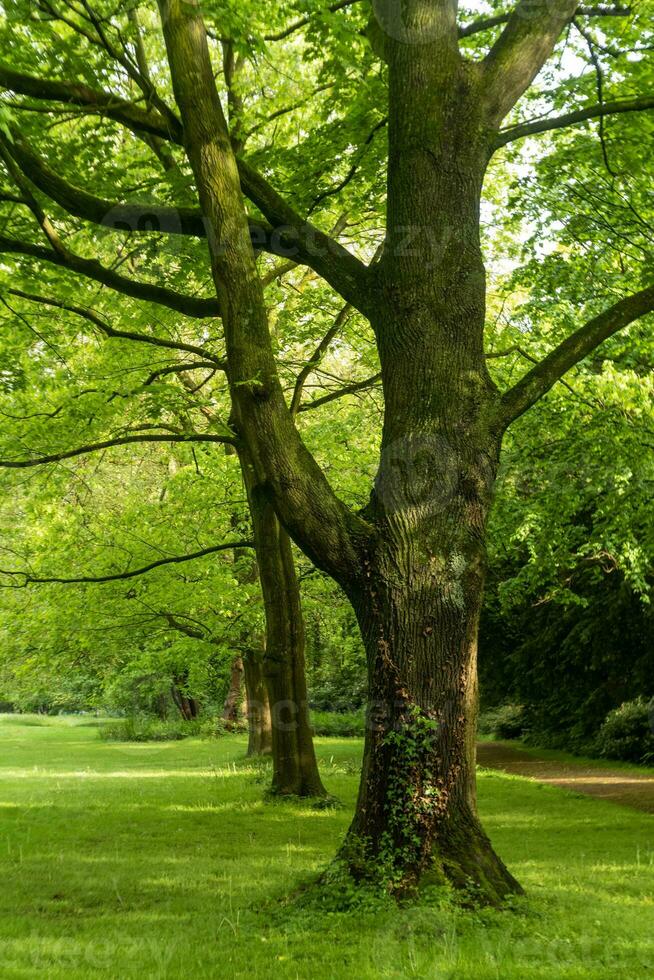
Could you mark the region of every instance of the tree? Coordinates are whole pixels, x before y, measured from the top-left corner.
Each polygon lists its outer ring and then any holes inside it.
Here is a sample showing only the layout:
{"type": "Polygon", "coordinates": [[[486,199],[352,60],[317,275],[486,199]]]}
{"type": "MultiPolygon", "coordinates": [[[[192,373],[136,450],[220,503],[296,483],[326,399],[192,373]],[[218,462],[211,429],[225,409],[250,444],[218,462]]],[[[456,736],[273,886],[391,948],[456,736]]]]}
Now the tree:
{"type": "MultiPolygon", "coordinates": [[[[88,3],[80,14],[50,14],[98,49],[124,82],[140,90],[144,101],[129,99],[79,72],[72,81],[7,67],[0,72],[0,82],[17,95],[107,116],[151,147],[182,146],[199,207],[150,207],[156,222],[182,236],[206,236],[216,297],[181,297],[164,287],[136,282],[68,250],[56,239],[45,215],[38,214],[50,248],[3,237],[2,249],[71,270],[133,295],[159,300],[189,315],[220,315],[232,403],[232,439],[246,455],[265,501],[300,548],[344,589],[356,613],[368,655],[371,711],[358,805],[339,860],[356,880],[381,880],[398,894],[414,889],[425,875],[447,878],[460,887],[475,886],[482,901],[497,902],[520,887],[491,847],[477,816],[474,781],[477,629],[484,585],[486,528],[504,433],[567,372],[608,338],[654,309],[654,286],[647,278],[632,292],[603,307],[588,300],[589,319],[569,333],[512,386],[502,392],[490,376],[484,350],[486,279],[480,239],[480,211],[484,178],[495,152],[519,139],[598,119],[602,135],[607,118],[651,109],[651,93],[640,89],[606,101],[601,83],[595,102],[542,120],[502,123],[529,91],[571,24],[629,16],[623,8],[581,7],[573,0],[531,0],[460,27],[452,0],[390,0],[373,4],[367,34],[382,67],[376,92],[387,107],[388,159],[384,249],[378,262],[369,264],[305,218],[245,156],[241,139],[242,95],[231,70],[260,26],[255,12],[240,8],[204,12],[179,0],[160,0],[161,27],[176,110],[167,101],[163,65],[158,61],[155,82],[144,74],[123,39],[121,14],[103,17],[88,3]],[[379,356],[384,396],[384,422],[377,474],[367,507],[355,513],[338,497],[303,440],[281,386],[256,250],[274,253],[308,266],[371,322],[379,356]],[[221,51],[229,114],[224,114],[211,58],[221,51]],[[490,44],[477,45],[487,30],[498,32],[490,44]],[[247,199],[263,217],[248,214],[247,199]]],[[[5,150],[36,186],[70,214],[115,228],[138,227],[134,211],[87,191],[77,149],[76,181],[67,181],[33,155],[12,129],[5,150]]],[[[321,10],[323,26],[344,11],[358,30],[370,7],[354,3],[321,10]]],[[[311,13],[268,39],[311,29],[311,13]]],[[[624,60],[620,66],[637,85],[644,76],[624,60]]],[[[651,23],[645,10],[638,27],[649,40],[651,23]]],[[[548,106],[565,100],[556,91],[548,106]]]]}

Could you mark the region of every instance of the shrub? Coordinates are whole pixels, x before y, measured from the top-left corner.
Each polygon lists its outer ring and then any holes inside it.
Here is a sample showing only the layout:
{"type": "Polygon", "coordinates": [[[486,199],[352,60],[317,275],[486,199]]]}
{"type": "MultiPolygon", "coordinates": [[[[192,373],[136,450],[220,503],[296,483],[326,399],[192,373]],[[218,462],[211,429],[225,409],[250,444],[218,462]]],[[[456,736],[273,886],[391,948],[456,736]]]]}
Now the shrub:
{"type": "Polygon", "coordinates": [[[230,733],[247,731],[247,722],[240,720],[228,726],[221,716],[210,716],[201,720],[199,726],[199,734],[204,738],[219,738],[230,733]]]}
{"type": "Polygon", "coordinates": [[[157,718],[145,716],[130,716],[106,724],[100,727],[100,735],[103,740],[126,742],[153,742],[178,740],[193,736],[197,737],[202,734],[202,724],[199,720],[187,721],[181,719],[162,720],[157,718]]]}
{"type": "Polygon", "coordinates": [[[363,711],[341,713],[317,711],[311,710],[311,723],[316,736],[339,737],[363,737],[365,733],[365,715],[363,711]]]}
{"type": "Polygon", "coordinates": [[[497,739],[508,740],[521,738],[525,733],[525,725],[524,710],[522,706],[508,704],[486,711],[479,715],[478,730],[480,734],[490,736],[497,739]]]}
{"type": "Polygon", "coordinates": [[[596,751],[602,757],[644,764],[654,761],[654,699],[648,703],[642,698],[622,704],[608,714],[598,733],[596,741],[596,751]]]}

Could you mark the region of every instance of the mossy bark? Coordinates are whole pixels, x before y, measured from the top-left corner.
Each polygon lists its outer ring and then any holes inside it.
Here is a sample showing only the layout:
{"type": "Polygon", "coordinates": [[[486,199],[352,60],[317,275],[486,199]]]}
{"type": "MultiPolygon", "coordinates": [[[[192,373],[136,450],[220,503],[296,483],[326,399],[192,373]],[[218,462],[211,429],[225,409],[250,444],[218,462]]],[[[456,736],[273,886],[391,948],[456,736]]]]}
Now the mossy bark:
{"type": "MultiPolygon", "coordinates": [[[[462,525],[434,513],[430,537],[424,527],[413,538],[403,521],[401,537],[390,543],[390,529],[370,562],[370,586],[353,597],[367,650],[369,673],[369,704],[362,776],[355,814],[341,854],[354,878],[374,882],[400,895],[419,889],[421,881],[446,880],[468,892],[471,899],[497,905],[508,895],[522,890],[493,850],[477,816],[475,774],[477,699],[477,630],[483,578],[483,555],[473,522],[469,535],[448,535],[437,525],[445,519],[449,528],[462,525]]],[[[463,497],[458,486],[452,506],[475,509],[468,487],[463,497]]]]}

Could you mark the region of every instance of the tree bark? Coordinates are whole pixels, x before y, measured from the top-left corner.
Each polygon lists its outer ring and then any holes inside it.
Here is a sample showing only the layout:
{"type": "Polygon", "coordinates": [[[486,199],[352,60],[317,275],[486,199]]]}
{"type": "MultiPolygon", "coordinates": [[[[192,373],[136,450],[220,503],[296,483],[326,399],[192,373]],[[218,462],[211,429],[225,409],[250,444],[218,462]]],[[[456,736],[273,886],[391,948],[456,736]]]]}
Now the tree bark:
{"type": "Polygon", "coordinates": [[[241,657],[237,655],[232,662],[230,674],[230,683],[228,693],[224,704],[222,718],[228,729],[233,728],[238,721],[241,698],[241,690],[243,678],[244,664],[241,657]]]}
{"type": "Polygon", "coordinates": [[[237,451],[251,516],[256,559],[242,581],[259,580],[263,599],[266,631],[261,650],[249,649],[243,659],[245,677],[249,741],[247,755],[273,754],[272,792],[281,795],[311,796],[326,795],[318,773],[308,715],[305,674],[305,633],[299,586],[289,538],[280,525],[263,488],[259,485],[246,448],[240,445],[237,451]],[[296,725],[297,734],[291,734],[296,725]]]}
{"type": "MultiPolygon", "coordinates": [[[[475,781],[477,698],[477,635],[485,568],[483,534],[493,477],[492,452],[451,459],[441,499],[420,497],[417,475],[408,488],[396,471],[378,481],[377,522],[381,536],[368,561],[364,587],[352,596],[367,651],[369,679],[369,704],[362,779],[355,814],[341,854],[355,880],[380,880],[399,895],[416,889],[421,881],[449,881],[487,903],[499,904],[506,895],[522,889],[494,852],[477,816],[475,781]]],[[[423,441],[412,461],[407,451],[400,457],[400,474],[412,465],[429,473],[433,464],[442,468],[442,448],[430,459],[423,441]]]]}
{"type": "Polygon", "coordinates": [[[200,707],[199,702],[194,698],[189,696],[184,692],[183,687],[185,681],[181,678],[175,678],[171,686],[171,696],[182,718],[188,721],[196,719],[199,715],[200,707]]]}
{"type": "MultiPolygon", "coordinates": [[[[456,3],[429,4],[408,0],[382,41],[389,70],[389,149],[386,244],[380,263],[368,268],[355,302],[371,318],[380,357],[385,406],[380,465],[370,504],[362,515],[352,514],[338,499],[295,429],[277,374],[261,286],[250,247],[245,246],[247,226],[237,168],[213,78],[201,19],[177,0],[160,0],[173,84],[184,127],[186,148],[208,224],[212,270],[223,318],[236,431],[252,462],[252,508],[266,529],[261,540],[277,540],[278,550],[264,549],[268,562],[261,570],[269,618],[268,675],[277,757],[289,763],[275,772],[275,787],[287,792],[302,782],[294,761],[309,752],[304,683],[283,653],[288,638],[301,645],[300,622],[288,620],[289,603],[278,600],[291,586],[290,547],[277,518],[308,555],[346,589],[357,614],[368,653],[373,725],[367,735],[362,784],[355,817],[341,856],[354,878],[372,878],[397,892],[411,890],[432,870],[494,904],[520,887],[494,853],[477,817],[474,784],[474,736],[476,712],[476,637],[484,574],[484,537],[501,440],[499,398],[484,361],[485,275],[479,236],[481,187],[496,137],[498,104],[508,98],[492,84],[492,106],[484,91],[484,65],[463,61],[457,48],[456,3]],[[280,679],[296,686],[296,725],[279,724],[280,679]]],[[[518,31],[518,57],[545,49],[518,31]]]]}
{"type": "Polygon", "coordinates": [[[313,733],[310,725],[305,668],[305,632],[299,587],[290,538],[281,525],[264,487],[258,481],[246,454],[241,454],[241,464],[253,525],[256,556],[265,612],[266,633],[263,671],[268,697],[271,723],[273,766],[272,793],[276,795],[311,797],[327,795],[319,774],[313,743],[313,733]]]}
{"type": "Polygon", "coordinates": [[[263,668],[263,652],[251,650],[245,654],[243,660],[246,694],[246,710],[249,736],[247,752],[248,757],[264,755],[270,755],[273,750],[272,727],[270,706],[263,668]]]}

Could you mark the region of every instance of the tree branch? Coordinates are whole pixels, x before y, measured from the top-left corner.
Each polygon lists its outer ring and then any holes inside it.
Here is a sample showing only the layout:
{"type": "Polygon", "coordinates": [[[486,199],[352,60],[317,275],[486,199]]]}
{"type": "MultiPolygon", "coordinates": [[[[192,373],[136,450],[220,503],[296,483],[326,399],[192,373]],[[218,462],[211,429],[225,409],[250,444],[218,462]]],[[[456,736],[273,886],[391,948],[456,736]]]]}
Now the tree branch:
{"type": "MultiPolygon", "coordinates": [[[[264,35],[264,41],[273,42],[283,40],[311,22],[311,14],[299,19],[277,33],[264,35]]],[[[338,2],[333,3],[326,9],[330,12],[336,12],[361,1],[359,0],[338,0],[338,2]]]]}
{"type": "Polygon", "coordinates": [[[194,8],[180,0],[159,0],[169,65],[177,103],[187,135],[187,155],[195,176],[198,192],[212,229],[209,244],[216,289],[225,301],[225,329],[234,423],[256,476],[256,484],[277,513],[281,523],[310,558],[327,569],[340,583],[350,580],[360,561],[360,549],[371,533],[368,525],[338,498],[319,465],[302,440],[287,406],[279,379],[261,284],[250,248],[220,249],[221,239],[239,235],[245,224],[242,190],[276,227],[296,225],[292,229],[315,268],[343,294],[356,295],[355,303],[361,302],[361,281],[369,279],[366,266],[322,233],[318,234],[327,251],[316,256],[315,244],[303,237],[316,231],[309,226],[297,227],[297,215],[269,184],[245,163],[235,161],[218,93],[200,7],[194,8]]]}
{"type": "MultiPolygon", "coordinates": [[[[311,267],[341,294],[359,308],[365,304],[363,285],[367,277],[367,267],[327,233],[304,221],[261,175],[240,158],[237,162],[243,193],[258,207],[270,224],[249,218],[250,239],[255,248],[311,267]]],[[[102,198],[72,184],[57,174],[29,146],[16,129],[13,144],[8,147],[13,157],[35,186],[70,214],[114,230],[128,232],[162,233],[205,238],[207,233],[206,222],[199,208],[121,203],[102,198]]]]}
{"type": "Polygon", "coordinates": [[[180,564],[233,548],[253,548],[255,544],[251,541],[241,540],[210,547],[190,554],[160,559],[142,567],[130,571],[102,576],[83,576],[66,578],[62,577],[39,577],[33,576],[26,572],[0,569],[0,575],[21,578],[22,582],[13,588],[24,588],[31,584],[99,584],[130,579],[147,573],[157,568],[172,564],[180,564]]]}
{"type": "Polygon", "coordinates": [[[555,117],[528,121],[506,129],[499,134],[495,146],[498,149],[514,141],[530,136],[575,125],[594,118],[603,118],[611,115],[649,110],[654,108],[654,96],[642,96],[629,99],[611,100],[595,104],[555,117]]]}
{"type": "MultiPolygon", "coordinates": [[[[195,362],[172,364],[159,368],[151,372],[151,373],[143,384],[144,388],[152,384],[161,377],[171,374],[182,374],[188,372],[199,370],[211,370],[214,374],[216,369],[214,364],[209,361],[199,361],[195,362]]],[[[188,391],[193,392],[197,390],[192,384],[188,391]]]]}
{"type": "Polygon", "coordinates": [[[232,436],[204,433],[190,433],[180,435],[166,434],[132,435],[122,436],[96,443],[86,445],[73,449],[29,459],[13,460],[0,459],[0,468],[29,468],[61,461],[82,455],[104,450],[111,447],[137,443],[184,443],[207,442],[233,445],[236,439],[232,436]]]}
{"type": "Polygon", "coordinates": [[[83,83],[45,79],[15,71],[7,66],[0,65],[0,86],[15,93],[37,99],[71,104],[83,108],[92,114],[96,114],[110,118],[138,134],[147,133],[179,144],[183,144],[183,131],[179,122],[171,118],[165,118],[155,110],[150,108],[144,109],[138,104],[107,91],[90,87],[83,83]]]}
{"type": "Polygon", "coordinates": [[[308,266],[313,269],[347,301],[364,313],[368,304],[368,287],[369,278],[367,266],[332,237],[301,217],[269,183],[266,179],[243,160],[239,158],[237,164],[243,193],[261,212],[271,226],[249,222],[253,246],[308,266]]]}
{"type": "Polygon", "coordinates": [[[336,316],[332,325],[320,341],[311,357],[298,374],[290,404],[290,411],[293,416],[299,411],[305,382],[321,361],[329,346],[336,335],[340,332],[352,310],[350,304],[345,304],[336,316]]]}
{"type": "Polygon", "coordinates": [[[148,203],[134,204],[111,201],[97,196],[68,182],[49,167],[30,147],[16,128],[12,127],[13,142],[5,146],[23,172],[35,186],[70,214],[112,229],[130,232],[158,232],[170,234],[189,235],[202,238],[207,236],[201,211],[197,208],[160,206],[148,203]]]}
{"type": "Polygon", "coordinates": [[[124,339],[172,350],[192,353],[205,360],[200,364],[204,366],[206,361],[209,366],[225,371],[225,365],[224,361],[210,354],[205,348],[179,341],[173,341],[134,331],[125,331],[114,328],[95,311],[89,308],[65,303],[55,298],[43,296],[11,288],[6,291],[12,295],[40,304],[57,308],[73,313],[87,320],[99,329],[108,337],[113,338],[124,339]]]}
{"type": "Polygon", "coordinates": [[[581,327],[552,351],[509,390],[502,397],[502,423],[505,428],[546,394],[565,373],[607,339],[634,321],[654,310],[654,285],[619,301],[581,327]]]}
{"type": "Polygon", "coordinates": [[[97,261],[78,256],[68,250],[63,255],[41,246],[0,235],[0,253],[13,253],[27,256],[56,265],[103,284],[116,291],[137,299],[157,303],[190,317],[201,318],[216,317],[220,315],[219,305],[217,299],[192,297],[181,294],[167,288],[137,280],[133,280],[107,268],[97,261]]]}
{"type": "Polygon", "coordinates": [[[297,411],[302,412],[314,409],[350,394],[369,389],[378,384],[382,376],[380,371],[374,375],[368,378],[357,382],[353,382],[340,388],[330,392],[318,398],[300,405],[297,411]]]}
{"type": "Polygon", "coordinates": [[[550,56],[564,27],[574,17],[579,0],[520,0],[510,16],[505,28],[484,61],[484,96],[493,122],[497,124],[501,121],[531,84],[533,80],[550,56]]]}
{"type": "MultiPolygon", "coordinates": [[[[480,18],[466,25],[459,26],[458,39],[464,39],[505,24],[510,20],[511,12],[480,18]]],[[[630,15],[631,7],[596,5],[598,6],[579,6],[576,11],[576,16],[591,18],[610,17],[624,17],[630,15]]]]}

